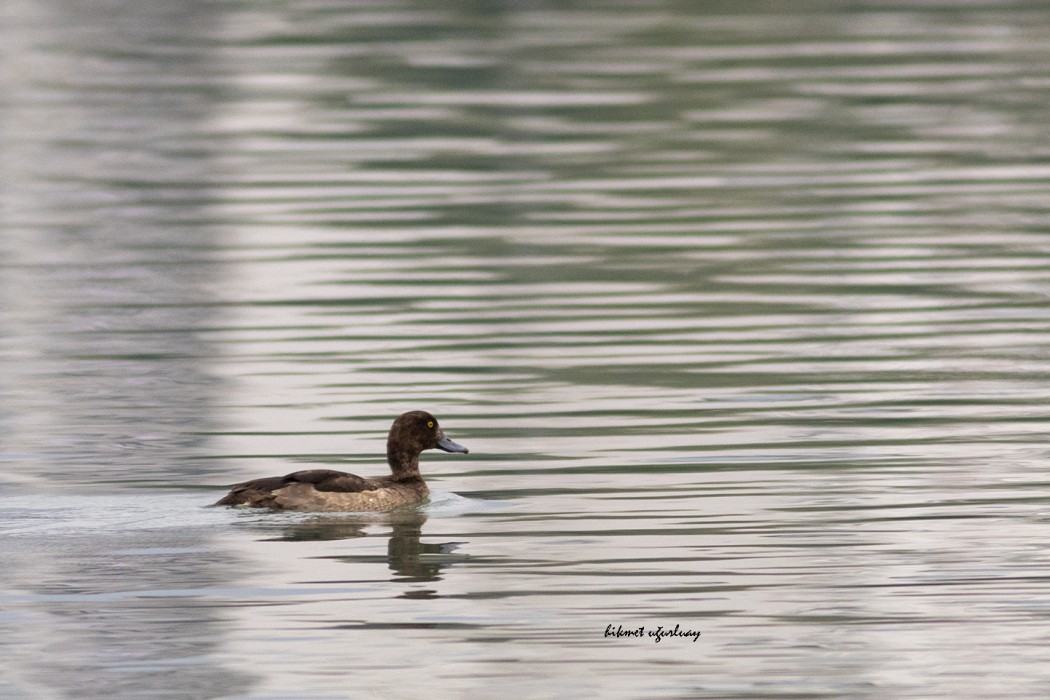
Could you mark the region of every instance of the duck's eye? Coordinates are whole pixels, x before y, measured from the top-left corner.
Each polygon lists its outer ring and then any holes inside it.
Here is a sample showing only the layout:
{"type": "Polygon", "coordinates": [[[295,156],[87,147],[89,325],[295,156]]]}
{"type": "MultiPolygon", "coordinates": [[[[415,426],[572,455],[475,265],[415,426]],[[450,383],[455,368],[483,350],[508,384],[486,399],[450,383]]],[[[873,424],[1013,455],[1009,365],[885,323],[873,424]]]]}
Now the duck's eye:
{"type": "Polygon", "coordinates": [[[427,423],[427,427],[432,429],[433,428],[435,424],[434,421],[428,421],[427,423]]]}

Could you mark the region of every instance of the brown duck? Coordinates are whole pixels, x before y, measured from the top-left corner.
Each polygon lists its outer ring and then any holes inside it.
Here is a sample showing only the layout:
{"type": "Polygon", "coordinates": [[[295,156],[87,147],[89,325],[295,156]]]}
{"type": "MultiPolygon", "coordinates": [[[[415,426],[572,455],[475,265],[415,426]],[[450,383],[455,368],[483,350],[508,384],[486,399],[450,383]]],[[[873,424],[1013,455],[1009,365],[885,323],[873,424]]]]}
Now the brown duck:
{"type": "Polygon", "coordinates": [[[413,411],[402,414],[395,420],[388,435],[387,458],[392,474],[388,476],[366,478],[339,471],[320,469],[299,471],[283,476],[257,479],[233,485],[229,493],[214,505],[255,507],[280,510],[319,511],[383,511],[421,502],[428,497],[430,491],[419,473],[419,455],[424,450],[436,448],[453,453],[468,453],[468,449],[446,437],[435,418],[425,411],[413,411]]]}

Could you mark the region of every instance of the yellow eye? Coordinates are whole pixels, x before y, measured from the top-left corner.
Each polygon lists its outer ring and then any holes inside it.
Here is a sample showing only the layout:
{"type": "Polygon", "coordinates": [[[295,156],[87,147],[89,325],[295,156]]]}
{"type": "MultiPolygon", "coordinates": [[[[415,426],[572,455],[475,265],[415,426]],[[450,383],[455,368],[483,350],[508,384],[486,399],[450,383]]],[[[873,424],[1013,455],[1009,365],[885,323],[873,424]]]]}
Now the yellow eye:
{"type": "Polygon", "coordinates": [[[433,428],[434,426],[434,421],[428,421],[427,424],[428,428],[433,428]]]}

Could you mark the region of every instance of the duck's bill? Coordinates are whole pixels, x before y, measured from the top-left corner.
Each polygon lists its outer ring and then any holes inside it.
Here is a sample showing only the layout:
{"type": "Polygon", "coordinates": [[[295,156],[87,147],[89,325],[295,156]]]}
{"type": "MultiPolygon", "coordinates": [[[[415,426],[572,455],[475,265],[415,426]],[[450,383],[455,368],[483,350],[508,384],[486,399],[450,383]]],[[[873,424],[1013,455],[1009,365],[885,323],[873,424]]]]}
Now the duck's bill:
{"type": "Polygon", "coordinates": [[[442,435],[441,439],[438,442],[437,447],[444,451],[452,453],[468,453],[469,449],[461,445],[442,435]]]}

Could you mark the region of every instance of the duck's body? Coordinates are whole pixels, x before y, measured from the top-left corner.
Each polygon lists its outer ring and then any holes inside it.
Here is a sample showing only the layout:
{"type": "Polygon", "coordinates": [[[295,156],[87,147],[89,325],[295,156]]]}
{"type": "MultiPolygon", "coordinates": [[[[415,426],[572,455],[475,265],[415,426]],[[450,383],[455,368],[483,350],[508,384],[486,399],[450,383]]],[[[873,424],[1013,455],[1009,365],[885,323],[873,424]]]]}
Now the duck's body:
{"type": "Polygon", "coordinates": [[[387,457],[392,475],[367,479],[350,473],[322,469],[299,471],[284,476],[263,478],[234,485],[229,493],[214,505],[222,505],[267,508],[276,510],[331,511],[383,511],[421,502],[429,496],[429,490],[420,474],[418,464],[420,451],[437,447],[447,452],[468,453],[467,449],[446,437],[433,416],[423,411],[413,411],[402,415],[395,421],[388,436],[387,457]]]}
{"type": "Polygon", "coordinates": [[[382,511],[421,502],[429,496],[429,489],[421,477],[398,480],[392,476],[367,479],[348,473],[331,470],[305,470],[278,477],[262,478],[234,485],[230,493],[215,504],[267,508],[278,510],[296,510],[326,512],[353,511],[382,511]]]}

